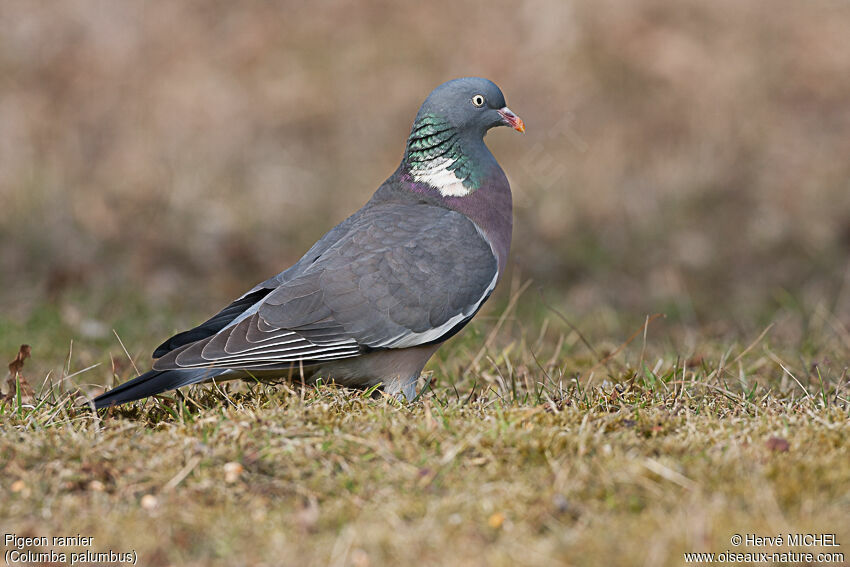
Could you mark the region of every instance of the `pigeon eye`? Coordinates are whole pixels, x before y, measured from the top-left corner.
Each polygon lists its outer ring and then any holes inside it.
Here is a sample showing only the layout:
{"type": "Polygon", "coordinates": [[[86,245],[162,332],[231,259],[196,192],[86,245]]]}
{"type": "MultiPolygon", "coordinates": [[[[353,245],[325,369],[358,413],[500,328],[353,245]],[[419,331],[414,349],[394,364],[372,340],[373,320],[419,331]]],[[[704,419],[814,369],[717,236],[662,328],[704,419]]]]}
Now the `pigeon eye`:
{"type": "Polygon", "coordinates": [[[485,100],[483,95],[477,94],[471,98],[473,105],[477,107],[482,107],[484,104],[485,100]]]}

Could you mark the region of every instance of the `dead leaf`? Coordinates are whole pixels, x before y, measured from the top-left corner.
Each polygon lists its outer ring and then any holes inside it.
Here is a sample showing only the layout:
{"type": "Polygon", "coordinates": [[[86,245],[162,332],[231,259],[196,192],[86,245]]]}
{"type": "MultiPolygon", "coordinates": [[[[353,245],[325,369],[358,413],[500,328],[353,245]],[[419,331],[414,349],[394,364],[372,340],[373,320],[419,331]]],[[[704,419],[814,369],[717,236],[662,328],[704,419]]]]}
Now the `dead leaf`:
{"type": "Polygon", "coordinates": [[[33,399],[35,394],[33,389],[22,375],[17,375],[17,377],[9,377],[7,381],[8,391],[3,398],[8,402],[14,402],[17,398],[17,388],[20,388],[21,398],[21,402],[31,402],[33,399]]]}
{"type": "Polygon", "coordinates": [[[20,373],[23,368],[25,359],[31,356],[31,349],[30,345],[22,344],[16,357],[8,366],[9,371],[13,378],[20,373]]]}
{"type": "Polygon", "coordinates": [[[766,441],[766,445],[767,449],[773,452],[788,452],[790,448],[790,443],[785,439],[777,436],[773,436],[766,441]]]}
{"type": "Polygon", "coordinates": [[[24,365],[24,360],[30,357],[31,353],[31,347],[26,344],[22,344],[15,358],[8,366],[10,375],[6,382],[7,386],[7,392],[2,398],[11,403],[17,399],[17,393],[19,388],[22,401],[30,402],[34,397],[34,391],[27,381],[21,373],[24,365]]]}

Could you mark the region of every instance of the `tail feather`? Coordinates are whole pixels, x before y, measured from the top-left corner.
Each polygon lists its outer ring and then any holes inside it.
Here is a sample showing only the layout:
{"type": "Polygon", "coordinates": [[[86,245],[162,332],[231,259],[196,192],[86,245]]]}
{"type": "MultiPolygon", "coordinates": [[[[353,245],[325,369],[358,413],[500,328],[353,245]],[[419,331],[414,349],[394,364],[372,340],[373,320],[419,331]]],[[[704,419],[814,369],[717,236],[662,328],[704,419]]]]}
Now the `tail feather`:
{"type": "Polygon", "coordinates": [[[224,369],[216,369],[203,368],[199,369],[173,370],[156,371],[151,370],[106,392],[93,400],[95,407],[100,408],[124,403],[140,399],[184,386],[208,380],[228,371],[224,369]]]}

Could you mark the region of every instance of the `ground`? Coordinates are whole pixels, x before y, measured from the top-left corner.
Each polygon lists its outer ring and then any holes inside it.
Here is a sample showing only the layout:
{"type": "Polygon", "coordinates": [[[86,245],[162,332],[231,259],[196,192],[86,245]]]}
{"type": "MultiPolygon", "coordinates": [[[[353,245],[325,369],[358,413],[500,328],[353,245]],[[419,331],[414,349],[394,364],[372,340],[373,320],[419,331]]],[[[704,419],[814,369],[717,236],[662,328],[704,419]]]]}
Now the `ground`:
{"type": "Polygon", "coordinates": [[[0,1],[0,363],[9,364],[29,344],[8,378],[0,366],[0,533],[10,553],[18,536],[86,536],[94,540],[76,552],[136,551],[138,565],[684,565],[686,552],[774,552],[785,547],[731,543],[735,536],[835,532],[840,546],[823,550],[849,553],[848,364],[850,360],[850,48],[850,3],[842,0],[702,0],[475,2],[217,2],[30,2],[0,1]],[[326,386],[303,389],[295,385],[202,387],[97,414],[74,404],[149,368],[149,354],[165,337],[199,323],[243,292],[293,263],[324,233],[362,205],[397,166],[416,110],[432,88],[449,79],[469,75],[490,77],[528,127],[524,135],[498,128],[485,138],[513,186],[514,235],[506,276],[468,329],[445,345],[426,369],[433,386],[412,405],[326,386]]]}
{"type": "MultiPolygon", "coordinates": [[[[28,384],[12,381],[2,408],[0,446],[3,531],[21,537],[92,536],[87,547],[33,547],[59,552],[136,553],[139,565],[683,565],[685,552],[782,552],[843,553],[832,564],[846,564],[850,550],[847,368],[847,339],[826,322],[804,349],[777,341],[782,321],[743,341],[699,337],[691,357],[680,357],[659,333],[666,321],[651,317],[624,334],[622,344],[593,344],[599,330],[591,319],[574,324],[551,310],[534,316],[521,310],[530,297],[518,291],[443,349],[428,367],[426,390],[415,403],[404,404],[376,393],[289,384],[203,387],[97,413],[72,405],[77,384],[89,395],[100,390],[87,382],[110,381],[108,364],[119,381],[135,374],[125,353],[153,342],[140,331],[102,348],[97,342],[75,346],[66,367],[41,383],[37,350],[17,368],[28,384]],[[731,543],[733,535],[768,537],[801,533],[834,534],[839,547],[796,547],[731,543]],[[61,381],[83,362],[100,357],[106,363],[61,381]]],[[[35,344],[57,332],[48,313],[7,331],[26,335],[35,344]]],[[[133,365],[145,364],[146,356],[134,356],[133,365]]]]}

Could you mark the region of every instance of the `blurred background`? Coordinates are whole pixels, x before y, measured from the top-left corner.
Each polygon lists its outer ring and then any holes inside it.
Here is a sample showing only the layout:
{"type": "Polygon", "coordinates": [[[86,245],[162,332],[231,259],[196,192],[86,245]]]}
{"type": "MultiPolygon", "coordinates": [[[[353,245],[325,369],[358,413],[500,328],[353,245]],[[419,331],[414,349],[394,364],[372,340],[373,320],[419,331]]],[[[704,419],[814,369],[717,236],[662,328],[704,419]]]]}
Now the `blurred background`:
{"type": "Polygon", "coordinates": [[[30,334],[52,335],[65,353],[71,339],[113,341],[112,328],[137,336],[134,348],[149,350],[171,331],[198,322],[250,286],[291,264],[324,232],[359,207],[398,164],[414,113],[433,86],[462,75],[486,76],[501,86],[511,108],[526,121],[526,135],[495,129],[486,140],[511,180],[515,201],[515,229],[510,280],[499,290],[504,303],[512,282],[535,281],[522,300],[531,313],[543,299],[577,320],[609,314],[625,325],[663,311],[669,324],[716,334],[757,332],[782,309],[831,313],[839,325],[850,326],[850,1],[645,1],[422,2],[399,7],[396,2],[124,2],[71,0],[53,3],[8,0],[0,6],[0,345],[11,357],[30,334]]]}

